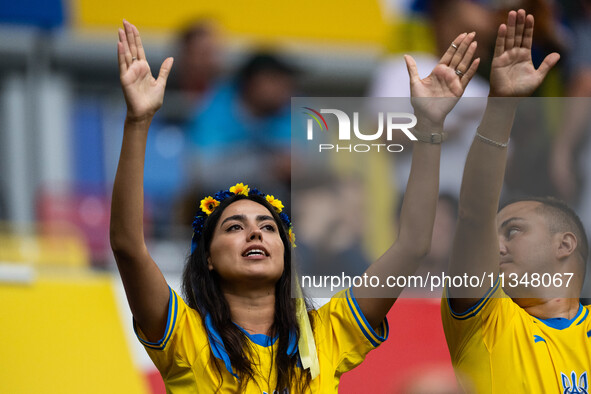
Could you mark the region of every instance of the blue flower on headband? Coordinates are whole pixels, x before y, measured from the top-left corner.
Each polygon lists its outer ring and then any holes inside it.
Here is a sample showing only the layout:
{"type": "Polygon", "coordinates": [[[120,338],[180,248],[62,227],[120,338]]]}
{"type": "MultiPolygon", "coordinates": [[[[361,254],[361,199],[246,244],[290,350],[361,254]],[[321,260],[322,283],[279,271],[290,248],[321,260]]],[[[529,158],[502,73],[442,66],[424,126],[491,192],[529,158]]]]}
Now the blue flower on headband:
{"type": "Polygon", "coordinates": [[[226,191],[221,191],[217,192],[214,196],[215,199],[221,202],[227,198],[234,196],[234,195],[236,195],[228,190],[224,190],[226,191]]]}
{"type": "Polygon", "coordinates": [[[282,212],[282,213],[279,214],[280,219],[281,219],[288,228],[291,226],[291,222],[287,214],[286,214],[282,212]]]}
{"type": "Polygon", "coordinates": [[[261,192],[256,188],[251,188],[253,189],[250,189],[249,195],[255,195],[263,197],[267,197],[265,196],[267,195],[261,192]]]}
{"type": "Polygon", "coordinates": [[[196,216],[192,224],[192,227],[195,232],[201,232],[203,228],[203,226],[205,219],[203,216],[196,216]]]}

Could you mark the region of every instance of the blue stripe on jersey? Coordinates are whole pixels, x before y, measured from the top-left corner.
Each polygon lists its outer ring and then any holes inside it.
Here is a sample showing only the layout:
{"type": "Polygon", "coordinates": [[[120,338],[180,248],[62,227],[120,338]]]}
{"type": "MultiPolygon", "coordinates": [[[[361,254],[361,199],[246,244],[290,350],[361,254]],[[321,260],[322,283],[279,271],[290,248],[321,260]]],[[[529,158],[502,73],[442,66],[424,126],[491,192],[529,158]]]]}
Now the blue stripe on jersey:
{"type": "Polygon", "coordinates": [[[587,318],[587,317],[589,313],[589,310],[585,308],[585,314],[581,320],[576,324],[579,325],[587,318]]]}
{"type": "Polygon", "coordinates": [[[150,342],[141,338],[137,330],[136,323],[134,319],[133,326],[136,335],[142,344],[150,348],[160,350],[164,349],[169,340],[172,335],[176,321],[177,317],[178,307],[178,302],[176,293],[169,287],[169,300],[168,313],[165,333],[159,341],[155,342],[150,342]]]}
{"type": "Polygon", "coordinates": [[[386,317],[381,324],[379,330],[382,335],[378,335],[369,324],[366,319],[358,305],[356,300],[353,294],[351,289],[346,289],[346,297],[348,305],[350,309],[362,332],[369,341],[375,347],[379,346],[384,340],[386,340],[389,334],[389,326],[386,317]]]}
{"type": "Polygon", "coordinates": [[[454,312],[452,308],[448,296],[447,298],[448,306],[452,316],[458,320],[464,320],[474,316],[485,306],[490,298],[490,295],[494,293],[498,289],[501,283],[498,278],[493,287],[491,287],[479,301],[474,305],[467,310],[461,313],[454,312]]]}

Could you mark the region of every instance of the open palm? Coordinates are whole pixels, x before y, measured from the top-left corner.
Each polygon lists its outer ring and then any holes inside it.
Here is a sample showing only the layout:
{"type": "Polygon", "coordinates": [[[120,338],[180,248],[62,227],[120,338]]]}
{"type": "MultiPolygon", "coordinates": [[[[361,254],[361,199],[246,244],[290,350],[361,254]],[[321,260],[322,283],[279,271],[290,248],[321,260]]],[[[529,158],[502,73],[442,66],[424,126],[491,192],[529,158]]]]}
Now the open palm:
{"type": "Polygon", "coordinates": [[[474,39],[474,33],[467,34],[463,33],[456,38],[443,56],[438,64],[426,78],[420,79],[414,59],[409,56],[405,56],[410,79],[411,101],[416,115],[435,124],[442,124],[446,116],[453,108],[464,92],[467,85],[475,73],[479,63],[479,58],[471,62],[477,45],[474,39]]]}
{"type": "Polygon", "coordinates": [[[502,24],[499,28],[491,70],[490,80],[491,90],[491,96],[506,97],[523,97],[531,95],[540,85],[551,68],[556,64],[560,57],[556,52],[547,56],[537,70],[532,63],[531,50],[533,37],[534,19],[533,15],[527,15],[524,10],[510,11],[506,25],[502,24]]]}
{"type": "Polygon", "coordinates": [[[145,56],[139,33],[136,27],[124,20],[124,29],[119,29],[118,55],[120,74],[120,79],[128,110],[128,117],[139,120],[149,118],[162,106],[166,82],[172,66],[173,58],[167,58],[162,64],[157,80],[153,77],[148,63],[145,56]]]}

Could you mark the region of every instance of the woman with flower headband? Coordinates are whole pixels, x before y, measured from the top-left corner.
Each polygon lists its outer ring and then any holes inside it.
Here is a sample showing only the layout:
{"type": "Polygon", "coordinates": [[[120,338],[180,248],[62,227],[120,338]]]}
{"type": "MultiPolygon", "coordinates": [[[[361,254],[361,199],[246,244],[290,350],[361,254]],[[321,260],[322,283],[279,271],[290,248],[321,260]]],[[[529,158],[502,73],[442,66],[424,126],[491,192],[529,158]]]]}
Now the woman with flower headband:
{"type": "MultiPolygon", "coordinates": [[[[193,225],[191,252],[183,273],[184,300],[170,288],[146,248],[143,231],[143,176],[146,139],[152,117],[162,104],[166,82],[174,60],[170,57],[163,62],[157,80],[152,77],[137,28],[124,20],[124,29],[119,30],[118,56],[121,82],[127,106],[122,148],[113,191],[110,234],[112,246],[133,316],[136,333],[162,375],[168,392],[241,392],[252,393],[337,392],[341,374],[361,363],[367,353],[382,342],[389,335],[385,315],[403,289],[387,289],[387,293],[376,295],[371,288],[358,287],[341,292],[317,311],[308,311],[297,282],[293,284],[301,297],[292,298],[291,246],[295,239],[289,219],[280,200],[241,183],[203,199],[193,225]]],[[[420,140],[414,147],[412,168],[401,214],[399,237],[392,247],[365,272],[369,276],[410,275],[429,250],[438,191],[439,156],[445,116],[455,105],[477,68],[479,60],[472,60],[476,45],[473,34],[461,34],[454,42],[428,77],[420,79],[413,59],[407,56],[413,102],[418,122],[412,133],[420,140]],[[419,98],[448,97],[447,99],[423,102],[419,98]]]]}

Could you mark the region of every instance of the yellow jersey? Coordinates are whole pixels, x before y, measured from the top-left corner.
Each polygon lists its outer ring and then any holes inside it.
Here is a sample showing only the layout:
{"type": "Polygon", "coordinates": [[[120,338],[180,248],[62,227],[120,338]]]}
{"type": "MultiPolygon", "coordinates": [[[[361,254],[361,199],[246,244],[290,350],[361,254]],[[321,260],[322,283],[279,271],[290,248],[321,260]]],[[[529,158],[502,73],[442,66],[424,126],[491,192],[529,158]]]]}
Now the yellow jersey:
{"type": "MultiPolygon", "coordinates": [[[[168,393],[213,393],[219,388],[219,393],[237,393],[240,385],[232,370],[230,365],[224,363],[219,354],[220,348],[214,349],[210,344],[205,326],[207,324],[195,310],[191,308],[171,288],[167,326],[162,339],[156,342],[146,341],[139,327],[134,324],[134,328],[139,339],[162,376],[168,393]]],[[[350,289],[338,293],[326,304],[317,310],[310,313],[310,318],[314,320],[314,335],[319,361],[320,375],[310,382],[309,392],[318,393],[337,393],[341,374],[354,368],[363,361],[367,353],[383,342],[388,336],[388,324],[386,318],[381,324],[378,330],[374,331],[363,315],[350,289]]],[[[276,391],[276,371],[273,360],[277,345],[274,340],[262,334],[251,335],[245,332],[256,359],[253,363],[255,376],[241,392],[261,394],[279,394],[296,393],[295,387],[281,389],[276,391]]]]}
{"type": "Polygon", "coordinates": [[[577,315],[571,319],[560,318],[540,319],[529,314],[506,295],[498,281],[474,307],[462,313],[453,313],[445,293],[442,304],[442,318],[444,330],[453,365],[460,383],[466,392],[475,393],[548,393],[579,394],[588,393],[588,376],[591,369],[591,318],[589,318],[589,306],[580,306],[577,315]]]}

